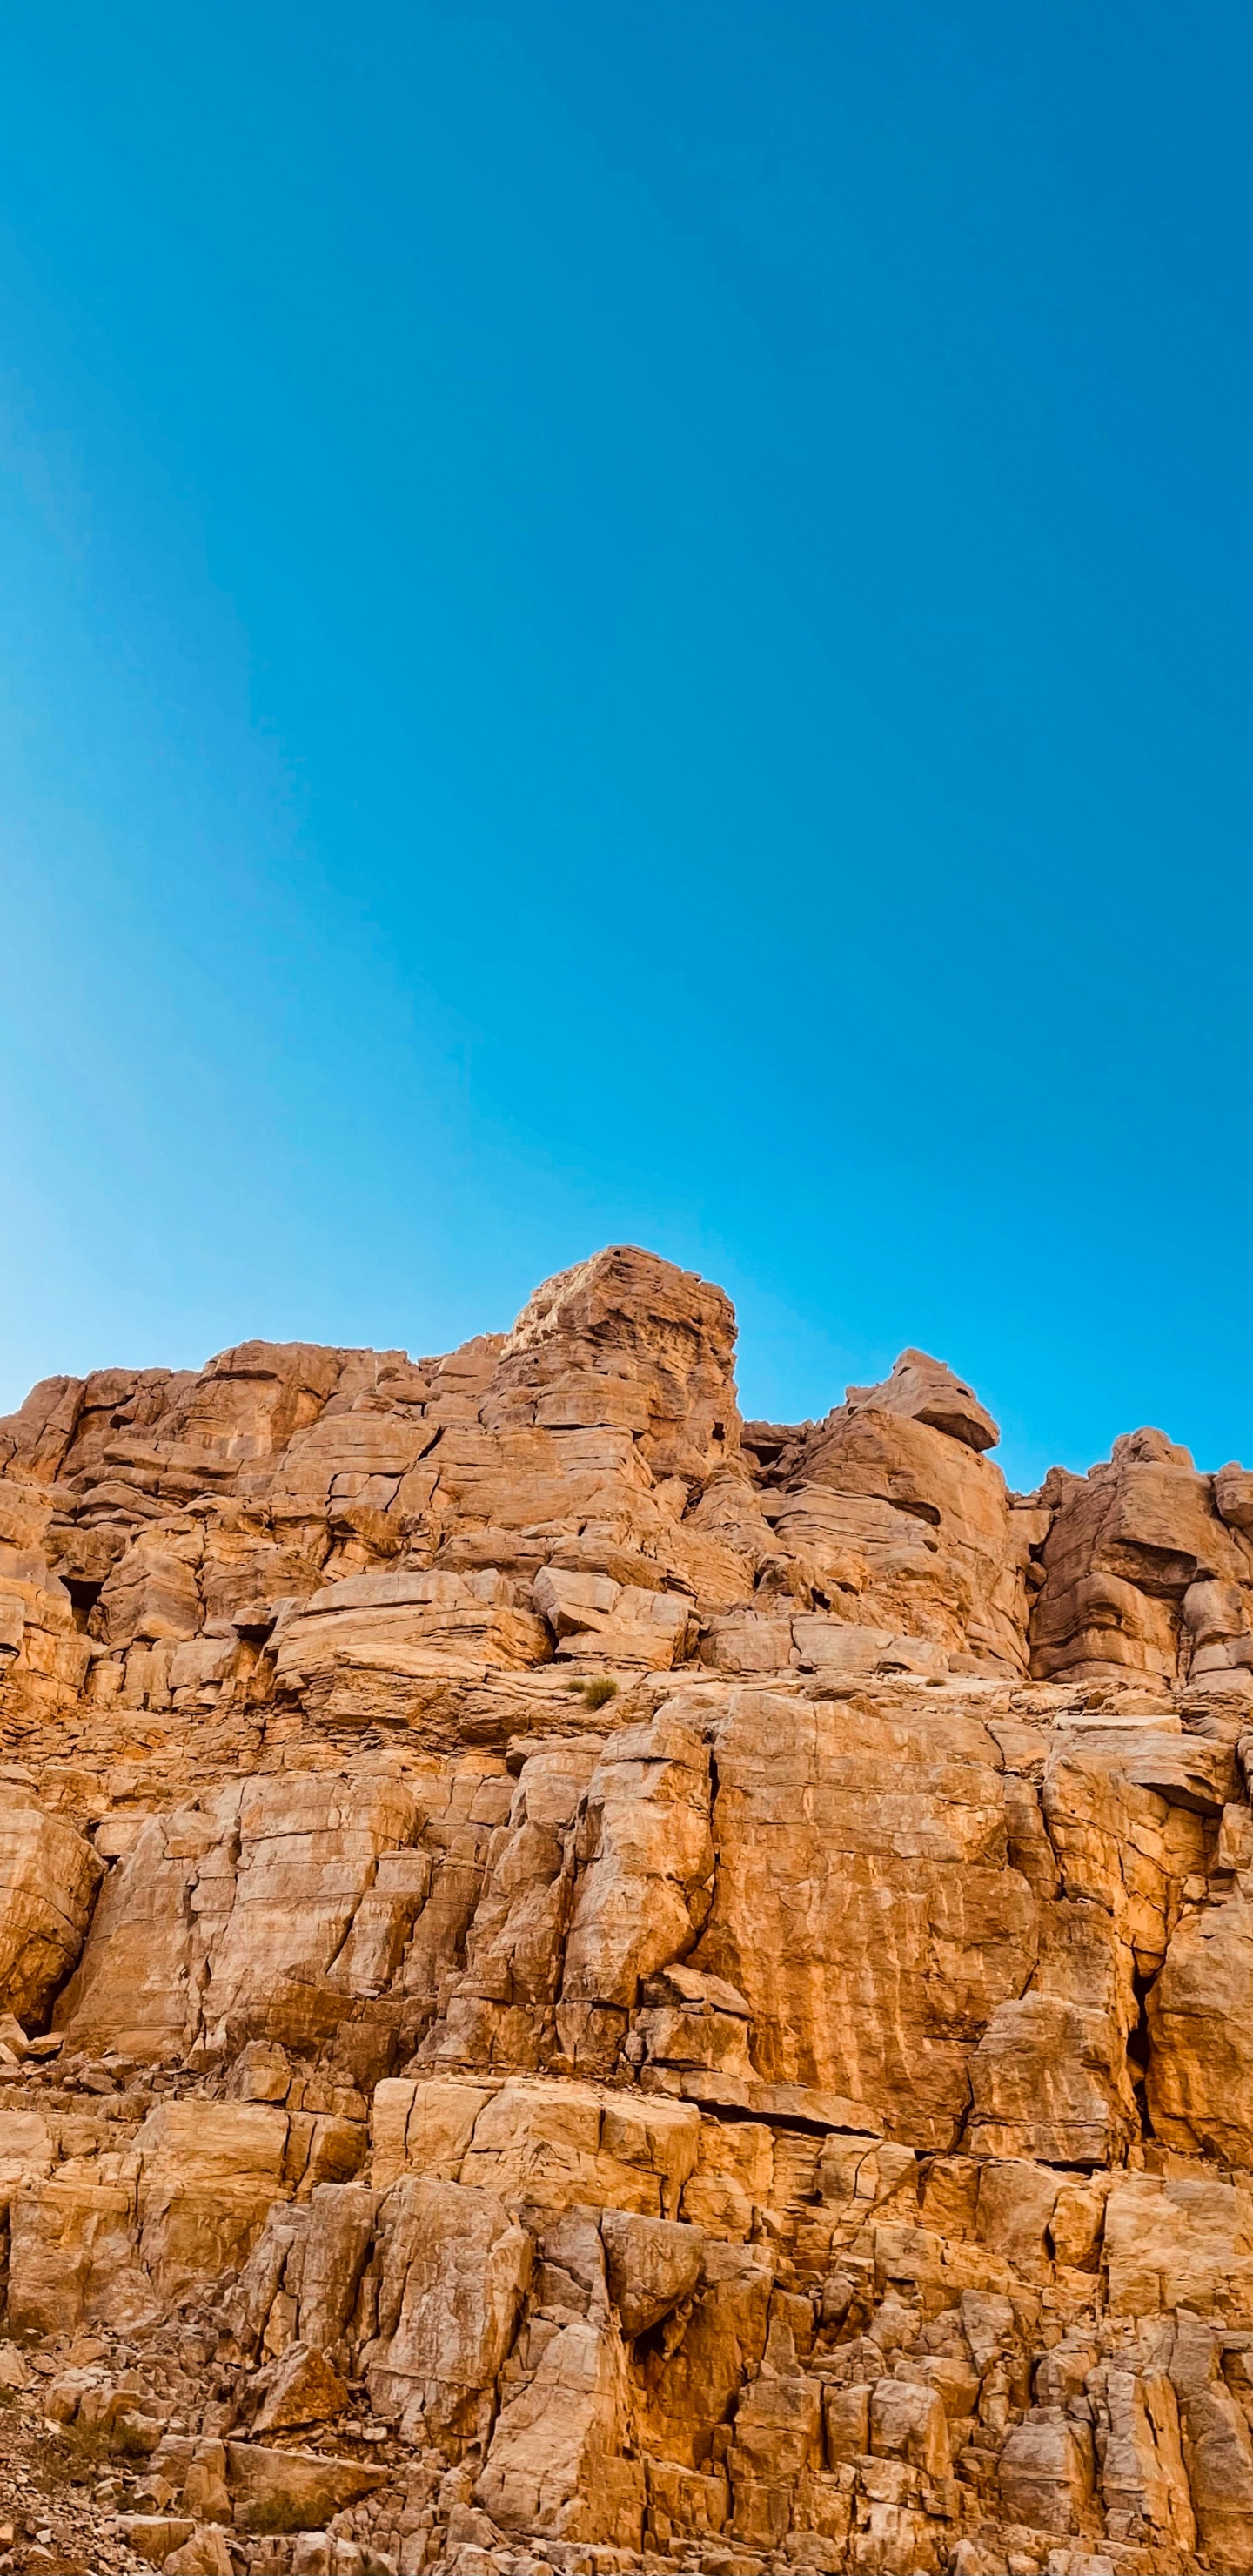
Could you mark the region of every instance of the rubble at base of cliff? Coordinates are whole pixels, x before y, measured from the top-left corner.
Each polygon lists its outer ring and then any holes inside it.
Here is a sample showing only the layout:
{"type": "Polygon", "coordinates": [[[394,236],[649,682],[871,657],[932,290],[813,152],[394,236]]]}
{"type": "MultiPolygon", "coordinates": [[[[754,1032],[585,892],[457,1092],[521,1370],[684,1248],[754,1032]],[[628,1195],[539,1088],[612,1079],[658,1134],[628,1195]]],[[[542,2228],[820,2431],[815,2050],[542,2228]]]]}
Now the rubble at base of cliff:
{"type": "Polygon", "coordinates": [[[733,1313],[719,1290],[642,1252],[616,1247],[540,1288],[514,1326],[442,1358],[250,1343],[193,1372],[115,1370],[46,1382],[0,1428],[0,2571],[168,2568],[171,2576],[609,2576],[638,2567],[732,2576],[1244,2576],[1253,2554],[1253,1474],[1233,1463],[1205,1473],[1159,1430],[1131,1432],[1099,1466],[1015,1497],[993,1460],[998,1428],[969,1385],[917,1350],[816,1424],[743,1423],[735,1397],[733,1313]]]}

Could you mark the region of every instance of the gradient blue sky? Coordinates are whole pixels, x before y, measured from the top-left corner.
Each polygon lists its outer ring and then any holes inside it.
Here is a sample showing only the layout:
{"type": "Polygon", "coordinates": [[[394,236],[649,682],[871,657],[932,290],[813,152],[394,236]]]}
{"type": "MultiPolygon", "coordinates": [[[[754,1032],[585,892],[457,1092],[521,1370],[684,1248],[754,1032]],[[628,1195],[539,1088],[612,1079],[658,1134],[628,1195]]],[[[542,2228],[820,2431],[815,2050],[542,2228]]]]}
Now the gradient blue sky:
{"type": "Polygon", "coordinates": [[[3,835],[1,1403],[41,1374],[116,1361],[189,1363],[246,1334],[433,1348],[508,1322],[534,1282],[607,1240],[638,1240],[727,1284],[739,1305],[745,1410],[817,1414],[913,1341],[951,1360],[999,1411],[1013,1480],[1102,1455],[1118,1429],[1159,1421],[1209,1465],[1253,1450],[1250,1002],[1250,296],[1253,16],[1205,0],[700,0],[470,5],[11,0],[0,28],[0,812],[3,835]]]}

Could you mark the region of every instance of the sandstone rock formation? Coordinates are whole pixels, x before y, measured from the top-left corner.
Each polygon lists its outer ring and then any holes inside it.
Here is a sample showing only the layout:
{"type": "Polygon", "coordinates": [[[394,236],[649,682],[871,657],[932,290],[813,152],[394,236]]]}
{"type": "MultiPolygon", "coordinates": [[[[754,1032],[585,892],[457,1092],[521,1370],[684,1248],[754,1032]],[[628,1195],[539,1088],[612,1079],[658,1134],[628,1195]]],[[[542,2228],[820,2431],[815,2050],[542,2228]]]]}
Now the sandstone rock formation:
{"type": "Polygon", "coordinates": [[[728,1300],[648,1254],[618,1247],[545,1284],[508,1335],[482,1335],[446,1358],[247,1343],[192,1373],[109,1371],[42,1384],[0,1430],[0,2188],[9,2238],[0,2374],[105,2463],[114,2542],[184,2576],[405,2576],[675,2566],[1003,2576],[1172,2576],[1253,2566],[1253,1477],[1235,1464],[1205,1475],[1158,1431],[1136,1431],[1084,1479],[1056,1469],[1032,1497],[1006,1490],[991,1415],[946,1366],[914,1350],[815,1425],[741,1422],[728,1300]]]}

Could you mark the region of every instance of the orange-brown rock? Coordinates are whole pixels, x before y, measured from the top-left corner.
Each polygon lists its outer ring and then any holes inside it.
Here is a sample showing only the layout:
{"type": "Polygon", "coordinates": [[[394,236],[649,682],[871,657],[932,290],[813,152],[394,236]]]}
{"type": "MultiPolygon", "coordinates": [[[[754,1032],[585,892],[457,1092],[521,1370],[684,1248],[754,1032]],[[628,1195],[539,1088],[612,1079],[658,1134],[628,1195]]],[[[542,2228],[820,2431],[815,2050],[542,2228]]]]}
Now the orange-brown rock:
{"type": "MultiPolygon", "coordinates": [[[[731,1306],[717,1288],[623,1246],[548,1281],[516,1322],[443,1358],[248,1343],[191,1372],[109,1370],[45,1383],[0,1429],[0,2181],[9,2234],[6,2331],[49,2362],[43,2407],[113,2458],[132,2549],[191,2576],[506,2576],[545,2559],[573,2576],[665,2560],[688,2567],[1167,2576],[1253,2564],[1253,1475],[1231,1462],[1207,1475],[1159,1432],[1136,1431],[1084,1479],[1056,1469],[1033,1497],[1005,1488],[992,1416],[951,1369],[915,1350],[814,1425],[740,1422],[731,1306]]],[[[23,2404],[38,2372],[0,2339],[0,2367],[23,2404]]]]}

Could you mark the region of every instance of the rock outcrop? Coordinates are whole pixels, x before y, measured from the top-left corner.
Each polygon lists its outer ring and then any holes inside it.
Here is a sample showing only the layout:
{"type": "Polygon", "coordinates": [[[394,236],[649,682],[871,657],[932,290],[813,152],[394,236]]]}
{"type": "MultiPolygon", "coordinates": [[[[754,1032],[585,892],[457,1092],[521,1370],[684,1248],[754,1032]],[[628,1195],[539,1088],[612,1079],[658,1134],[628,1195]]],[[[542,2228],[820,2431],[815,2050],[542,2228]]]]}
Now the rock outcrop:
{"type": "Polygon", "coordinates": [[[250,1343],[192,1373],[108,1371],[43,1384],[0,1428],[0,2178],[9,2239],[0,2373],[104,2465],[113,2541],[184,2576],[402,2576],[674,2566],[1002,2576],[1180,2576],[1253,2564],[1253,1476],[1234,1464],[1205,1475],[1158,1431],[1135,1431],[1084,1479],[1056,1469],[1031,1497],[1007,1491],[992,1416],[946,1366],[914,1350],[816,1424],[742,1423],[726,1297],[643,1252],[617,1247],[544,1285],[513,1327],[440,1358],[250,1343]]]}

